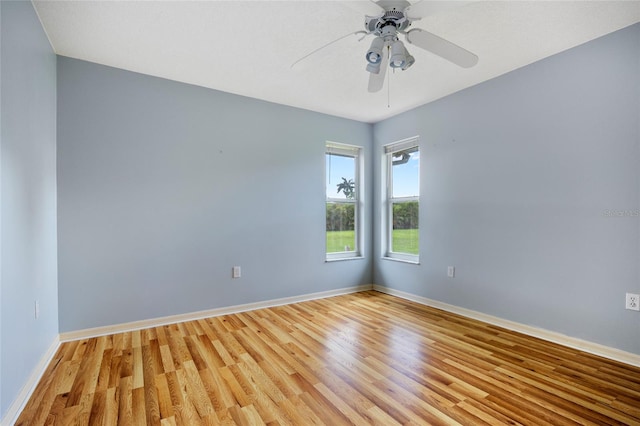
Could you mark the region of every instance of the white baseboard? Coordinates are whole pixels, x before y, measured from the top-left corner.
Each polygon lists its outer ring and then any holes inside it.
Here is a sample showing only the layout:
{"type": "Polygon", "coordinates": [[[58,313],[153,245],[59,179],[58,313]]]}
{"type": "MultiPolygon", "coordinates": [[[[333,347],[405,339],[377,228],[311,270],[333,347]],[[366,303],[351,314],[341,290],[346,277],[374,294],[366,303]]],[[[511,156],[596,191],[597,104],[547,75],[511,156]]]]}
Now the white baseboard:
{"type": "Polygon", "coordinates": [[[413,301],[422,304],[498,326],[527,335],[603,357],[638,367],[640,367],[640,355],[628,352],[554,332],[504,319],[490,315],[464,308],[394,289],[378,285],[373,285],[373,289],[380,292],[413,301]]]}
{"type": "Polygon", "coordinates": [[[189,313],[131,322],[62,333],[60,335],[60,341],[64,342],[95,337],[147,328],[223,315],[248,311],[318,299],[370,290],[374,287],[370,284],[363,285],[307,294],[252,303],[219,308],[189,313]]]}
{"type": "Polygon", "coordinates": [[[52,343],[33,370],[27,381],[22,388],[8,409],[5,415],[0,421],[0,425],[5,426],[14,425],[43,375],[57,351],[61,343],[58,335],[56,335],[52,343]]]}

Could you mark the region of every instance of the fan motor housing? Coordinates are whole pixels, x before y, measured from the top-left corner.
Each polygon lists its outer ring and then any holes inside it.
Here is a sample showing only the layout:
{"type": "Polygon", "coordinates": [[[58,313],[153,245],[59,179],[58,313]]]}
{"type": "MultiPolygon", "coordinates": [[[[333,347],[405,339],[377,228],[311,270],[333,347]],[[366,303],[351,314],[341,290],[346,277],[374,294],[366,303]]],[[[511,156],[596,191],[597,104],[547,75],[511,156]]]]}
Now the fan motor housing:
{"type": "Polygon", "coordinates": [[[405,16],[403,11],[395,9],[386,10],[382,16],[370,17],[372,16],[367,16],[365,20],[365,29],[369,32],[379,36],[383,34],[383,28],[391,25],[398,31],[404,31],[411,23],[405,16]]]}

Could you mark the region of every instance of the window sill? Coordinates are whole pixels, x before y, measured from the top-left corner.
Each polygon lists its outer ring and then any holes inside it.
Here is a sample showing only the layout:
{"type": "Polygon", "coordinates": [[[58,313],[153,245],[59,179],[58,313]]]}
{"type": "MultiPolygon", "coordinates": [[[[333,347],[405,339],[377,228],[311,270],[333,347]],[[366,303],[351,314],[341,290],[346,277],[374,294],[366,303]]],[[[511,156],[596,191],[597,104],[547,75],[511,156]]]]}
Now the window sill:
{"type": "Polygon", "coordinates": [[[325,263],[329,263],[345,261],[354,260],[359,260],[364,259],[364,256],[354,256],[352,257],[348,257],[329,259],[325,259],[325,263]]]}
{"type": "Polygon", "coordinates": [[[405,259],[383,256],[382,259],[385,260],[397,262],[410,264],[415,265],[420,265],[419,259],[418,261],[417,261],[405,259]]]}

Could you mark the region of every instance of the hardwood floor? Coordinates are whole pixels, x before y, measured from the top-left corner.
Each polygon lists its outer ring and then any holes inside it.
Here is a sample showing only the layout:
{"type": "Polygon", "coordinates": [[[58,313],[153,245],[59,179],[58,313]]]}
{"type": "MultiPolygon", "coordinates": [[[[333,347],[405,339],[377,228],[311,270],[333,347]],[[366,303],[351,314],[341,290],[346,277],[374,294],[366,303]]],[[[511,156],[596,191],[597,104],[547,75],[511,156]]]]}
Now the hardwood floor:
{"type": "Polygon", "coordinates": [[[429,424],[481,424],[590,425],[617,424],[640,425],[640,368],[618,363],[394,297],[372,291],[65,343],[61,346],[16,425],[199,425],[222,424],[254,425],[429,424]]]}

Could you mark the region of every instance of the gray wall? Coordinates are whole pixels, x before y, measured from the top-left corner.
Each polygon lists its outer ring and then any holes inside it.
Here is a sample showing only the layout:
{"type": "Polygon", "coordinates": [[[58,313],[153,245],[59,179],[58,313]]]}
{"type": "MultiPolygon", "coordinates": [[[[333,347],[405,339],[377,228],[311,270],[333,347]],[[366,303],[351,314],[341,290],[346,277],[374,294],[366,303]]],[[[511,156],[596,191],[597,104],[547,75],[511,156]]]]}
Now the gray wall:
{"type": "MultiPolygon", "coordinates": [[[[371,283],[370,236],[366,240],[366,259],[324,263],[324,153],[326,140],[363,146],[367,162],[367,183],[373,179],[369,160],[373,126],[71,59],[58,57],[58,158],[59,300],[61,332],[260,301],[371,283]],[[241,279],[231,279],[232,265],[242,266],[241,279]]],[[[366,195],[366,226],[371,227],[371,196],[366,195]]]]}
{"type": "Polygon", "coordinates": [[[2,8],[0,4],[0,423],[2,423],[3,416],[5,411],[2,396],[2,343],[3,339],[2,326],[3,323],[2,318],[2,261],[2,53],[2,8]]]}
{"type": "MultiPolygon", "coordinates": [[[[380,157],[383,144],[419,134],[421,139],[421,264],[417,266],[382,260],[375,262],[374,281],[392,288],[640,354],[640,313],[624,309],[625,292],[640,293],[640,219],[637,215],[640,204],[640,28],[638,24],[374,125],[375,155],[380,157]],[[634,217],[606,217],[606,210],[634,210],[634,217]],[[456,278],[446,279],[447,265],[456,266],[456,278]]],[[[376,260],[382,253],[379,232],[374,239],[376,260]]],[[[374,229],[380,229],[379,208],[375,208],[374,229]]],[[[380,161],[376,160],[375,183],[380,181],[380,161]]],[[[376,191],[375,206],[381,206],[380,192],[376,191]]]]}
{"type": "Polygon", "coordinates": [[[1,273],[0,290],[1,321],[0,332],[0,417],[4,415],[35,367],[57,336],[58,321],[56,238],[56,59],[33,8],[31,2],[1,1],[0,5],[1,15],[1,85],[1,137],[0,142],[1,170],[1,206],[0,237],[2,250],[0,260],[1,273]],[[34,302],[37,298],[40,302],[40,317],[37,321],[34,316],[34,302]]]}

